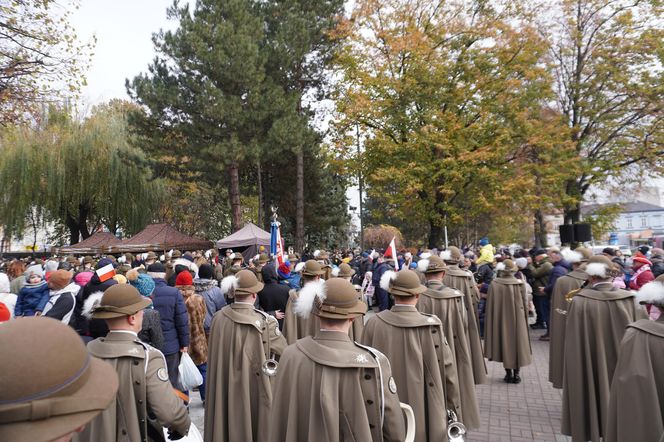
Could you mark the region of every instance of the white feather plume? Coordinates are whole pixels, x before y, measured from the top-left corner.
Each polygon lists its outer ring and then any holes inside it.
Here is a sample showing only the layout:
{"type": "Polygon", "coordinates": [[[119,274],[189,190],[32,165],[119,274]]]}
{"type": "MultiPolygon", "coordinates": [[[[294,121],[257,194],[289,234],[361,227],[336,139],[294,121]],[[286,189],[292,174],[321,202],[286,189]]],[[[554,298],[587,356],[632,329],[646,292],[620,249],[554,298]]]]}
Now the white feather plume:
{"type": "Polygon", "coordinates": [[[231,289],[236,290],[239,284],[239,279],[235,276],[233,274],[222,279],[221,284],[221,290],[222,294],[227,294],[231,289]]]}
{"type": "Polygon", "coordinates": [[[379,284],[382,289],[388,291],[390,287],[390,282],[396,279],[397,275],[397,272],[389,270],[382,275],[380,280],[380,284],[379,284]]]}
{"type": "Polygon", "coordinates": [[[126,257],[123,255],[117,258],[117,262],[124,264],[126,261],[126,257]]]}
{"type": "Polygon", "coordinates": [[[319,250],[315,250],[313,254],[314,258],[318,258],[319,254],[320,256],[321,251],[319,250]]]}
{"type": "Polygon", "coordinates": [[[172,255],[174,251],[172,248],[167,254],[169,258],[173,256],[172,255]]]}
{"type": "Polygon", "coordinates": [[[561,254],[563,258],[563,259],[569,263],[580,263],[583,257],[581,253],[574,251],[569,248],[564,248],[561,250],[561,254]]]}
{"type": "Polygon", "coordinates": [[[588,275],[592,276],[596,276],[602,278],[606,278],[607,276],[607,268],[604,264],[600,263],[588,263],[585,271],[588,275]]]}
{"type": "Polygon", "coordinates": [[[429,264],[429,260],[427,259],[420,259],[417,264],[417,267],[418,271],[423,272],[425,272],[428,268],[429,264]]]}
{"type": "Polygon", "coordinates": [[[165,255],[161,254],[163,255],[160,255],[159,260],[163,262],[167,259],[166,258],[165,255]]]}
{"type": "Polygon", "coordinates": [[[501,262],[496,265],[496,271],[501,271],[505,270],[505,264],[501,262]]]}
{"type": "Polygon", "coordinates": [[[84,258],[83,256],[82,256],[78,258],[78,260],[81,266],[83,264],[84,258]]]}
{"type": "Polygon", "coordinates": [[[305,266],[305,262],[299,262],[295,267],[294,271],[295,273],[299,273],[303,270],[305,266]]]}
{"type": "Polygon", "coordinates": [[[404,256],[407,259],[412,258],[412,254],[410,252],[406,252],[404,256]]]}
{"type": "Polygon", "coordinates": [[[340,268],[338,267],[334,267],[331,272],[331,275],[334,277],[338,277],[340,272],[340,268]]]}
{"type": "Polygon", "coordinates": [[[664,305],[664,284],[658,281],[652,281],[642,286],[636,295],[636,299],[638,303],[642,304],[646,303],[651,304],[664,305]]]}
{"type": "Polygon", "coordinates": [[[315,299],[319,298],[321,302],[325,300],[326,296],[326,292],[325,281],[322,280],[309,282],[298,292],[298,296],[293,305],[293,312],[297,315],[303,318],[308,318],[310,315],[314,305],[315,299]]]}
{"type": "Polygon", "coordinates": [[[258,261],[260,257],[260,255],[258,254],[254,256],[253,259],[254,261],[258,261]]]}
{"type": "Polygon", "coordinates": [[[209,259],[211,255],[211,250],[207,250],[204,255],[205,255],[206,258],[209,259]]]}
{"type": "Polygon", "coordinates": [[[101,304],[101,300],[103,295],[103,291],[97,291],[88,296],[88,297],[84,302],[82,313],[82,315],[88,319],[91,319],[95,307],[101,304]]]}
{"type": "Polygon", "coordinates": [[[445,261],[450,261],[452,260],[451,251],[449,250],[445,250],[440,253],[440,258],[444,260],[445,261]]]}
{"type": "Polygon", "coordinates": [[[143,261],[147,258],[148,254],[149,253],[143,253],[141,256],[141,258],[143,261]]]}
{"type": "Polygon", "coordinates": [[[431,253],[427,252],[423,252],[425,253],[421,253],[420,256],[421,259],[427,259],[431,257],[431,253]]]}

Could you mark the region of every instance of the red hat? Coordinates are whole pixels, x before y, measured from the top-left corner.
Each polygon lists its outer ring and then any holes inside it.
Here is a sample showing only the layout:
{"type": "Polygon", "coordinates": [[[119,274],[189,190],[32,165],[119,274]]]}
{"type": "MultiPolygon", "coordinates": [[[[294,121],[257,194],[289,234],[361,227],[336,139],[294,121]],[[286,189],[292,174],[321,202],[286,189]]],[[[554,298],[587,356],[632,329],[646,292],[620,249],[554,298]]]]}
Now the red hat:
{"type": "Polygon", "coordinates": [[[652,265],[652,262],[645,257],[641,256],[634,256],[632,259],[633,262],[638,262],[643,264],[652,265]]]}
{"type": "Polygon", "coordinates": [[[193,284],[193,280],[190,272],[186,270],[184,270],[179,273],[176,278],[176,285],[179,286],[186,286],[191,285],[193,284]]]}
{"type": "Polygon", "coordinates": [[[9,320],[11,318],[11,314],[9,310],[4,303],[0,302],[0,322],[4,322],[9,320]]]}

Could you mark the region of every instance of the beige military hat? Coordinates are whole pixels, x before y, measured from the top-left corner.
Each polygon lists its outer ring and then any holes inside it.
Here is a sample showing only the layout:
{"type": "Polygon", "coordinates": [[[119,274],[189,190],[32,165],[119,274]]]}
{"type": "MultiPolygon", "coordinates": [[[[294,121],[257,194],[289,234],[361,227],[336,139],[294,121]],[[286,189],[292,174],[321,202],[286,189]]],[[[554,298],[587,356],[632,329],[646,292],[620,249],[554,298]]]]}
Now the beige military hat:
{"type": "Polygon", "coordinates": [[[268,262],[269,260],[269,259],[268,255],[263,253],[259,255],[258,261],[260,264],[264,264],[268,262]]]}
{"type": "Polygon", "coordinates": [[[79,265],[79,262],[77,258],[71,255],[69,256],[67,256],[66,261],[67,262],[72,265],[77,266],[75,265],[79,265]]]}
{"type": "Polygon", "coordinates": [[[398,272],[389,271],[385,272],[381,278],[380,285],[383,289],[396,296],[402,296],[406,297],[410,296],[414,296],[425,292],[428,289],[420,283],[420,279],[418,275],[415,271],[406,269],[398,272]]]}
{"type": "Polygon", "coordinates": [[[100,305],[94,308],[93,313],[93,318],[98,319],[108,319],[132,315],[149,306],[152,302],[149,298],[143,297],[136,288],[128,284],[117,284],[106,289],[101,299],[100,305]]]}
{"type": "Polygon", "coordinates": [[[151,251],[149,252],[148,252],[146,257],[145,260],[157,260],[158,258],[157,254],[155,252],[151,251]]]}
{"type": "Polygon", "coordinates": [[[320,317],[332,319],[342,319],[353,318],[366,313],[367,306],[358,299],[358,293],[350,282],[342,278],[333,278],[327,281],[322,281],[307,283],[298,293],[298,295],[293,304],[293,312],[297,315],[304,318],[308,318],[311,313],[320,317]]]}
{"type": "Polygon", "coordinates": [[[182,252],[179,250],[174,250],[171,255],[171,259],[181,258],[180,257],[182,256],[182,252]]]}
{"type": "Polygon", "coordinates": [[[496,265],[496,271],[501,271],[515,273],[519,270],[516,264],[510,259],[506,259],[496,265]]]}
{"type": "Polygon", "coordinates": [[[84,256],[83,261],[84,264],[92,264],[94,261],[92,257],[90,256],[84,256]]]}
{"type": "Polygon", "coordinates": [[[439,273],[445,271],[447,267],[444,261],[438,255],[433,255],[427,259],[421,259],[418,263],[418,269],[420,272],[432,274],[433,273],[439,273]]]}
{"type": "Polygon", "coordinates": [[[290,254],[289,253],[288,258],[289,262],[293,263],[297,263],[300,259],[298,255],[294,253],[290,254]]]}
{"type": "Polygon", "coordinates": [[[74,431],[90,421],[114,400],[118,387],[118,377],[112,366],[89,355],[80,337],[68,326],[51,318],[31,317],[8,322],[0,326],[0,339],[4,356],[0,358],[0,376],[3,380],[0,390],[0,433],[2,441],[23,442],[42,442],[55,440],[74,431]]]}
{"type": "Polygon", "coordinates": [[[608,278],[616,276],[620,273],[616,266],[607,256],[603,255],[594,255],[588,259],[586,266],[585,271],[589,276],[595,276],[601,278],[608,278]]]}
{"type": "Polygon", "coordinates": [[[584,263],[589,261],[588,260],[593,256],[592,250],[588,248],[582,247],[578,247],[573,251],[577,252],[582,255],[580,262],[584,263]]]}
{"type": "Polygon", "coordinates": [[[343,278],[352,277],[356,273],[354,269],[349,265],[345,263],[341,263],[338,267],[333,269],[332,272],[332,276],[334,277],[338,277],[343,278]]]}
{"type": "MultiPolygon", "coordinates": [[[[264,288],[264,284],[259,281],[253,271],[244,269],[239,271],[234,275],[224,278],[224,280],[231,279],[235,296],[242,296],[256,294],[264,288]]],[[[222,281],[222,285],[224,285],[224,281],[222,281]]]]}
{"type": "Polygon", "coordinates": [[[317,276],[322,275],[326,272],[322,268],[321,264],[315,260],[309,260],[305,262],[304,267],[302,271],[302,275],[309,276],[317,276]]]}

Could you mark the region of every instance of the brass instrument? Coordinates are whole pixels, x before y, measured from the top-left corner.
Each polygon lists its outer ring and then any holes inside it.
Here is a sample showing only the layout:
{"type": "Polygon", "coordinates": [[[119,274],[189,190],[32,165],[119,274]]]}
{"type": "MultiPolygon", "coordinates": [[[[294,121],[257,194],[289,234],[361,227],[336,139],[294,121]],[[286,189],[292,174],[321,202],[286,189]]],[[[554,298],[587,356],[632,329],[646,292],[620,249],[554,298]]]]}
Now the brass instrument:
{"type": "MultiPolygon", "coordinates": [[[[569,304],[572,302],[572,298],[578,294],[584,288],[585,284],[579,288],[569,291],[565,296],[565,300],[567,303],[568,308],[569,308],[569,304]]],[[[559,308],[555,308],[556,312],[562,315],[567,315],[568,311],[559,308]]]]}
{"type": "Polygon", "coordinates": [[[448,419],[448,429],[447,427],[448,438],[450,442],[460,442],[465,441],[467,431],[465,425],[458,420],[456,413],[452,410],[448,409],[447,411],[448,419]]]}
{"type": "Polygon", "coordinates": [[[277,373],[278,363],[271,352],[271,348],[269,332],[269,321],[265,320],[265,331],[267,334],[267,339],[266,337],[267,345],[266,360],[262,363],[261,369],[264,374],[269,377],[274,377],[277,373]]]}

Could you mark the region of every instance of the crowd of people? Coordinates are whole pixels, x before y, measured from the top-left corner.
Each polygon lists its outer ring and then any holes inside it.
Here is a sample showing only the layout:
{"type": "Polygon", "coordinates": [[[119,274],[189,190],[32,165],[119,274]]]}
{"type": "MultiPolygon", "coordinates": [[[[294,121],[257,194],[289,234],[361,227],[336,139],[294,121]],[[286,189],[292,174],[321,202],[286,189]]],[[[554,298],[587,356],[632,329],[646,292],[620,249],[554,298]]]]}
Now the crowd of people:
{"type": "Polygon", "coordinates": [[[521,369],[533,361],[529,329],[543,330],[538,339],[549,342],[549,381],[564,392],[562,432],[575,440],[658,440],[664,433],[659,373],[664,369],[660,348],[664,341],[664,250],[643,246],[627,261],[612,246],[595,256],[588,248],[497,249],[484,237],[478,247],[414,250],[393,253],[377,250],[317,251],[271,258],[264,250],[249,259],[233,250],[155,253],[3,261],[0,276],[0,336],[3,352],[0,370],[15,385],[0,392],[0,437],[4,440],[158,440],[177,440],[190,432],[189,397],[196,389],[205,407],[204,436],[206,441],[405,440],[407,430],[404,415],[411,408],[414,416],[414,441],[445,440],[478,428],[481,420],[474,386],[487,382],[486,359],[504,364],[506,384],[522,383],[521,369]],[[192,359],[203,383],[188,386],[181,375],[183,354],[192,359]],[[35,354],[43,356],[48,363],[35,363],[35,354]],[[641,399],[634,397],[634,388],[643,393],[641,399]]]}

